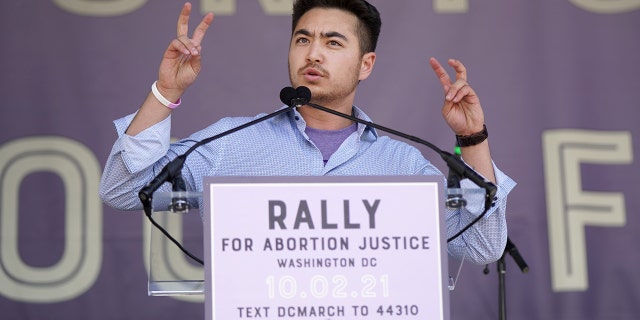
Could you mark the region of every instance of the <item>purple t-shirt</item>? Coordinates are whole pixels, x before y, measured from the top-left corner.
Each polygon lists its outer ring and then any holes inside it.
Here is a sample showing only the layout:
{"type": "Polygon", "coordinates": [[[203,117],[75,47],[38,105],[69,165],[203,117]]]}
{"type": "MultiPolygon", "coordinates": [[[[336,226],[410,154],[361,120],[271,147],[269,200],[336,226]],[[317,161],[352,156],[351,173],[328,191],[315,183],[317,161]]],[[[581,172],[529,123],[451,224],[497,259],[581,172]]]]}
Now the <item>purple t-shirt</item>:
{"type": "Polygon", "coordinates": [[[316,129],[309,127],[305,127],[305,132],[316,146],[322,153],[324,163],[326,164],[333,153],[338,149],[345,139],[357,130],[357,124],[353,122],[353,124],[343,129],[335,130],[326,130],[316,129]]]}

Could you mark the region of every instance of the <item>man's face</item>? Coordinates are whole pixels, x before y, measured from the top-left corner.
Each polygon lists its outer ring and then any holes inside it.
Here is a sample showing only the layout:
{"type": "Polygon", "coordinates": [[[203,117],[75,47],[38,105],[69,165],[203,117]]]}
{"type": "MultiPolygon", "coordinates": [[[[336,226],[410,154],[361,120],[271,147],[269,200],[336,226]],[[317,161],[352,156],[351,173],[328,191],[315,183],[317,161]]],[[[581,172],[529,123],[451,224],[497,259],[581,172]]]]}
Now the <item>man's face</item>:
{"type": "Polygon", "coordinates": [[[319,104],[352,100],[355,94],[355,89],[359,81],[368,78],[376,54],[370,53],[366,54],[363,60],[356,31],[358,17],[348,12],[336,9],[315,8],[309,11],[302,16],[294,30],[289,51],[289,71],[291,84],[295,87],[306,86],[311,89],[314,102],[319,104]]]}

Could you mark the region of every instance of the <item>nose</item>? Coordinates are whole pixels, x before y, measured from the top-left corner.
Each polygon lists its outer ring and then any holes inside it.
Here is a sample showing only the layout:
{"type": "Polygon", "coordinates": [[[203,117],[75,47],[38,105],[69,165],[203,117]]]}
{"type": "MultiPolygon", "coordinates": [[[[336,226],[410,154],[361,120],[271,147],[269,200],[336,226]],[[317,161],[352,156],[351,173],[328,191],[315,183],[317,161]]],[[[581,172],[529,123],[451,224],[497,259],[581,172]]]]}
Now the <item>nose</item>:
{"type": "Polygon", "coordinates": [[[323,59],[323,56],[322,49],[318,41],[315,41],[309,45],[307,55],[307,61],[313,63],[321,63],[323,59]]]}

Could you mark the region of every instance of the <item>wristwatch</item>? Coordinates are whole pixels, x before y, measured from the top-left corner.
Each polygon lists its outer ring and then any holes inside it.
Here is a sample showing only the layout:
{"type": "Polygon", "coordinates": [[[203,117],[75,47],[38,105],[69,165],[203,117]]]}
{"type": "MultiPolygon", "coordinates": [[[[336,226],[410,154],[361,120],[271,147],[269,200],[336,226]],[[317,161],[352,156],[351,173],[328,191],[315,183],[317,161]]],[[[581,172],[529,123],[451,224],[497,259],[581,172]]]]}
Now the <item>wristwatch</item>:
{"type": "Polygon", "coordinates": [[[488,132],[486,126],[487,125],[483,125],[483,130],[479,132],[469,135],[462,136],[460,135],[456,135],[456,141],[458,146],[460,147],[464,147],[476,145],[482,142],[488,138],[488,132]]]}

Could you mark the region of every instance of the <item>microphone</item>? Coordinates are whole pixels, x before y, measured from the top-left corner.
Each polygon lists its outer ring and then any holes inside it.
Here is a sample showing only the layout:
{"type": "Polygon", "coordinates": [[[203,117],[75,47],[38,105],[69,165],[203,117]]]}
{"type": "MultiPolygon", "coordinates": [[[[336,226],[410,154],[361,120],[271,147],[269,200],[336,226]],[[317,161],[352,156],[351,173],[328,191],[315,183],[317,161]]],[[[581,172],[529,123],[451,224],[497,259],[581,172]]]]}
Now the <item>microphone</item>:
{"type": "MultiPolygon", "coordinates": [[[[450,170],[450,177],[453,174],[460,178],[458,180],[466,178],[485,190],[485,207],[483,212],[470,223],[446,241],[449,242],[458,237],[483,217],[486,213],[494,204],[497,187],[495,184],[488,180],[464,163],[461,158],[439,148],[433,144],[427,141],[411,135],[386,127],[346,114],[325,107],[320,105],[308,102],[306,105],[335,115],[359,123],[393,134],[428,147],[437,153],[446,163],[450,170]]],[[[309,93],[309,102],[311,96],[310,91],[307,87],[301,86],[295,90],[301,94],[304,93],[306,98],[307,91],[309,93]]],[[[293,104],[293,98],[290,103],[293,104]]]]}
{"type": "Polygon", "coordinates": [[[297,99],[295,102],[301,104],[299,105],[304,105],[308,103],[311,99],[312,94],[311,93],[310,89],[305,86],[299,86],[301,87],[296,88],[297,99]]]}
{"type": "Polygon", "coordinates": [[[138,194],[139,198],[145,207],[148,205],[151,205],[152,198],[152,194],[163,184],[168,181],[174,181],[177,177],[181,176],[181,170],[183,166],[186,159],[186,153],[177,157],[166,165],[157,176],[144,187],[140,190],[138,194]]]}
{"type": "Polygon", "coordinates": [[[295,99],[297,95],[297,93],[295,89],[291,87],[284,87],[280,92],[280,100],[285,104],[289,106],[295,106],[294,102],[293,104],[293,99],[295,99]]]}
{"type": "Polygon", "coordinates": [[[283,103],[291,107],[299,107],[305,105],[310,101],[311,97],[311,93],[310,89],[304,86],[301,86],[295,89],[291,87],[286,87],[281,90],[280,94],[280,98],[283,103]]]}

